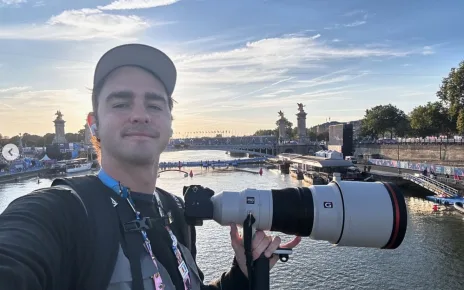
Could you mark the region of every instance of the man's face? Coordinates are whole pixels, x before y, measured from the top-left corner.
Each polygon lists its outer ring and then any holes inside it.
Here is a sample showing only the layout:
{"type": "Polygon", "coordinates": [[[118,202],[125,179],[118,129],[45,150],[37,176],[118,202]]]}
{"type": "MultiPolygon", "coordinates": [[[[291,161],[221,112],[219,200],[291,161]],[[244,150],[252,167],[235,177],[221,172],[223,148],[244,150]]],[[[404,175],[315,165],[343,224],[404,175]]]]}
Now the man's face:
{"type": "Polygon", "coordinates": [[[135,164],[151,164],[159,160],[159,156],[167,145],[170,137],[172,121],[166,91],[162,83],[151,74],[140,68],[134,67],[121,67],[109,75],[98,97],[98,135],[100,139],[102,151],[102,160],[107,154],[120,161],[135,164]]]}

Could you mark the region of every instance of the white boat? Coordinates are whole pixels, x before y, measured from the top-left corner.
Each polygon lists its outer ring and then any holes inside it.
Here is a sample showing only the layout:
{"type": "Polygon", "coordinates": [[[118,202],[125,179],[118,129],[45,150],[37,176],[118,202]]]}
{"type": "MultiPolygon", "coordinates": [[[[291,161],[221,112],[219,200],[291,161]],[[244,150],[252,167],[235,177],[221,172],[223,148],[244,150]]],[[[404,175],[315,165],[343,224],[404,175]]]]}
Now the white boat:
{"type": "Polygon", "coordinates": [[[92,162],[90,162],[85,158],[77,158],[79,159],[67,160],[65,161],[66,171],[66,173],[75,173],[87,171],[91,170],[92,164],[92,162]]]}

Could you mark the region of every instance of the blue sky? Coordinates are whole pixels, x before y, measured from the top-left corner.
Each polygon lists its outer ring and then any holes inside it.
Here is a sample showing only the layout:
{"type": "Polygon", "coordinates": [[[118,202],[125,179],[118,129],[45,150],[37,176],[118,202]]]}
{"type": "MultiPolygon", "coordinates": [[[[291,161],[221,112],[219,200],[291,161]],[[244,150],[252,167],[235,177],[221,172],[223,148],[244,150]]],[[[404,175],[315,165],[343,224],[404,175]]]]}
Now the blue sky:
{"type": "Polygon", "coordinates": [[[178,70],[178,83],[175,91],[174,126],[177,137],[187,132],[218,130],[229,130],[239,133],[251,133],[260,128],[274,128],[279,109],[296,125],[297,102],[306,105],[308,127],[330,120],[348,121],[361,118],[366,108],[381,104],[393,103],[408,113],[415,106],[436,100],[435,94],[443,77],[464,58],[464,39],[462,35],[464,2],[424,0],[405,1],[331,0],[129,0],[68,1],[60,0],[0,0],[0,133],[9,136],[22,132],[41,134],[54,131],[52,122],[56,111],[61,110],[66,121],[66,132],[75,132],[83,127],[87,113],[91,110],[90,92],[93,70],[98,59],[106,50],[123,43],[136,42],[152,45],[166,52],[174,61],[178,70]]]}

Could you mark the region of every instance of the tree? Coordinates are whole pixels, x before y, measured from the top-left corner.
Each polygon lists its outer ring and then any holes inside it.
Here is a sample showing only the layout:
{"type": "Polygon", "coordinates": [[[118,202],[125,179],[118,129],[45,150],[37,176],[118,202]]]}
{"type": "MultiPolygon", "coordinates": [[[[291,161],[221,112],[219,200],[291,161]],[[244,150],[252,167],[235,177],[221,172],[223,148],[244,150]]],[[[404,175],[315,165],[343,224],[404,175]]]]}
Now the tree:
{"type": "Polygon", "coordinates": [[[456,126],[457,132],[461,135],[463,135],[464,133],[464,109],[461,109],[459,112],[457,119],[456,126]]]}
{"type": "Polygon", "coordinates": [[[410,122],[411,128],[415,136],[425,137],[429,136],[450,135],[453,130],[453,124],[452,120],[449,115],[448,110],[444,107],[442,103],[437,101],[438,102],[429,102],[425,105],[416,107],[411,111],[410,116],[410,122]]]}
{"type": "Polygon", "coordinates": [[[272,135],[277,136],[278,134],[278,129],[273,129],[275,130],[269,129],[259,129],[261,130],[257,130],[253,135],[254,136],[268,136],[272,135]]]}
{"type": "Polygon", "coordinates": [[[448,108],[448,112],[451,118],[457,122],[459,118],[460,113],[464,108],[464,61],[462,61],[457,68],[452,68],[448,76],[443,79],[439,90],[436,94],[437,96],[444,104],[448,108]]]}
{"type": "Polygon", "coordinates": [[[323,132],[318,134],[317,136],[317,140],[320,141],[329,141],[329,131],[325,131],[323,132]]]}
{"type": "Polygon", "coordinates": [[[45,139],[44,142],[47,146],[47,144],[51,144],[55,136],[55,134],[53,133],[48,133],[44,135],[43,138],[45,139]]]}
{"type": "Polygon", "coordinates": [[[409,121],[406,114],[395,106],[389,104],[387,105],[379,105],[367,110],[363,120],[362,121],[362,127],[361,131],[362,135],[366,136],[370,136],[375,138],[381,135],[385,138],[385,133],[390,133],[390,138],[393,138],[393,134],[399,137],[405,136],[407,134],[409,126],[409,121]]]}
{"type": "Polygon", "coordinates": [[[312,130],[308,128],[307,131],[307,135],[311,141],[312,139],[314,142],[317,138],[317,136],[316,132],[315,132],[312,130]]]}

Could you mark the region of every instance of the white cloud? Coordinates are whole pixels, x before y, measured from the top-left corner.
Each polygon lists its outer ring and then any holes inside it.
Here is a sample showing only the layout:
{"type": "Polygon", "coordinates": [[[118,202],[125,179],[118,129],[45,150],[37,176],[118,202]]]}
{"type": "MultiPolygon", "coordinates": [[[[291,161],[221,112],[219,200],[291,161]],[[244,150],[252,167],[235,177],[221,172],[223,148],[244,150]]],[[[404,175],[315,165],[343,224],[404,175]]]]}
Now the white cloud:
{"type": "Polygon", "coordinates": [[[368,22],[364,21],[356,21],[348,24],[344,24],[345,27],[354,27],[366,24],[368,22]]]}
{"type": "Polygon", "coordinates": [[[134,15],[118,15],[108,14],[98,9],[82,9],[78,10],[67,10],[55,16],[53,16],[44,24],[5,26],[0,27],[0,39],[31,39],[54,40],[58,39],[65,40],[115,39],[132,39],[140,32],[151,26],[168,24],[168,23],[149,21],[141,17],[134,15]]]}
{"type": "Polygon", "coordinates": [[[348,12],[344,14],[344,16],[349,17],[350,17],[361,14],[365,15],[367,12],[364,10],[355,10],[348,12]]]}
{"type": "Polygon", "coordinates": [[[33,6],[34,7],[40,7],[45,6],[45,2],[43,1],[36,1],[33,6]]]}
{"type": "Polygon", "coordinates": [[[347,86],[330,91],[314,90],[318,87],[351,82],[368,74],[368,72],[358,71],[351,69],[337,70],[331,70],[330,66],[340,60],[364,58],[402,57],[416,52],[379,48],[372,49],[361,47],[333,47],[313,36],[301,37],[270,38],[248,43],[235,49],[199,54],[185,54],[172,57],[178,69],[178,83],[174,97],[180,103],[175,107],[180,109],[187,108],[196,112],[206,110],[220,110],[221,106],[255,106],[255,100],[260,107],[261,101],[270,102],[262,106],[275,106],[301,98],[307,100],[323,96],[340,94],[347,86]]]}
{"type": "Polygon", "coordinates": [[[431,46],[424,46],[423,49],[422,54],[425,55],[430,55],[435,53],[435,52],[431,46]]]}
{"type": "Polygon", "coordinates": [[[0,88],[0,94],[5,93],[10,93],[22,91],[29,89],[29,87],[25,86],[21,87],[14,87],[4,88],[0,88]]]}
{"type": "Polygon", "coordinates": [[[0,8],[3,5],[17,5],[22,3],[26,3],[28,1],[24,0],[0,0],[0,8]]]}
{"type": "Polygon", "coordinates": [[[173,4],[180,1],[181,0],[118,0],[104,6],[98,6],[99,9],[106,10],[119,10],[140,9],[152,8],[156,7],[172,5],[173,4]]]}

